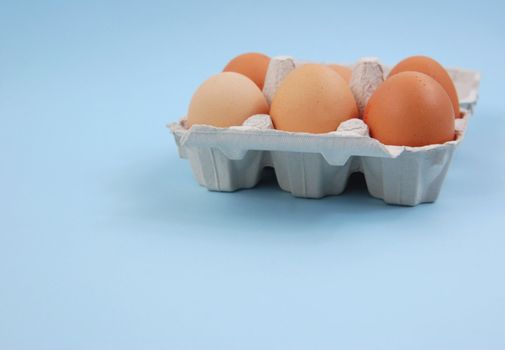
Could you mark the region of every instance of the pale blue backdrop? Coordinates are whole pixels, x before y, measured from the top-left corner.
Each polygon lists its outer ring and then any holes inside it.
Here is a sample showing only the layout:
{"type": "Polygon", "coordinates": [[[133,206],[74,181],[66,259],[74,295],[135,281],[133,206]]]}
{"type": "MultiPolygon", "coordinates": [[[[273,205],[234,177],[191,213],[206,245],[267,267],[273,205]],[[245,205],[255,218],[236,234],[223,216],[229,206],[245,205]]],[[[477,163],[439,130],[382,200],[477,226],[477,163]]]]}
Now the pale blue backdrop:
{"type": "Polygon", "coordinates": [[[505,131],[505,44],[504,5],[498,1],[347,2],[289,1],[210,2],[169,1],[0,1],[0,349],[493,349],[505,349],[505,131]],[[438,202],[413,208],[394,207],[369,197],[361,179],[355,179],[345,195],[317,200],[297,199],[279,189],[271,178],[255,189],[230,194],[209,192],[197,185],[186,161],[178,159],[175,145],[165,125],[184,114],[193,91],[205,79],[220,70],[232,56],[247,51],[260,51],[272,55],[287,54],[303,59],[351,63],[361,56],[377,56],[390,65],[411,54],[428,54],[446,65],[477,69],[482,72],[481,97],[464,142],[456,153],[438,202]]]}

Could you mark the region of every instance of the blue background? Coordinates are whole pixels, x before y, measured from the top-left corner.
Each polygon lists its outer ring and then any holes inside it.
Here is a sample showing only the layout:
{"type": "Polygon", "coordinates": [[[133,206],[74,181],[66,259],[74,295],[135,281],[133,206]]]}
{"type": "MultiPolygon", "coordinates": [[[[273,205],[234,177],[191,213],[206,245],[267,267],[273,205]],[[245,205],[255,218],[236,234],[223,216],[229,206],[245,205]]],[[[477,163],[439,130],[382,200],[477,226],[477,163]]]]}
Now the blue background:
{"type": "Polygon", "coordinates": [[[505,349],[505,211],[504,102],[505,60],[503,15],[505,7],[498,2],[429,1],[406,3],[288,1],[280,4],[267,1],[205,3],[148,1],[86,2],[0,1],[0,349],[97,349],[101,348],[230,349],[505,349]],[[279,189],[273,179],[263,181],[258,188],[231,193],[212,193],[198,186],[186,161],[178,159],[175,144],[165,125],[184,115],[193,91],[204,79],[221,70],[230,58],[245,51],[260,51],[271,55],[288,54],[303,59],[352,63],[361,56],[377,56],[390,65],[409,55],[423,53],[443,63],[482,71],[481,98],[465,139],[456,153],[438,202],[411,208],[389,206],[368,196],[361,178],[354,179],[345,195],[317,200],[297,199],[279,189]]]}

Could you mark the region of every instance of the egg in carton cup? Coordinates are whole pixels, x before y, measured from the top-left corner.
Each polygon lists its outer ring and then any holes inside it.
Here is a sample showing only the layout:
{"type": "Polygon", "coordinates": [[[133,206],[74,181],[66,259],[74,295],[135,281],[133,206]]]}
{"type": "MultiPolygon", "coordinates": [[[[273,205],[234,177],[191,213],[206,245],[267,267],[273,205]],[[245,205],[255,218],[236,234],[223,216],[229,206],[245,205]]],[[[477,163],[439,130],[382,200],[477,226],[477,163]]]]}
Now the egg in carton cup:
{"type": "MultiPolygon", "coordinates": [[[[480,73],[456,68],[447,70],[457,90],[462,117],[455,119],[456,136],[454,140],[440,144],[417,147],[385,145],[370,136],[367,124],[361,119],[355,118],[342,122],[335,131],[321,134],[275,130],[269,115],[263,114],[250,116],[242,125],[225,128],[202,125],[187,126],[185,117],[169,126],[178,147],[180,157],[189,160],[193,173],[199,184],[212,191],[223,191],[227,192],[253,187],[260,181],[264,167],[273,167],[280,187],[297,197],[310,198],[319,198],[329,195],[339,195],[345,190],[349,176],[357,171],[363,173],[369,193],[374,197],[382,199],[389,204],[411,206],[436,200],[449,167],[454,150],[463,138],[468,122],[478,98],[480,73]]],[[[374,58],[363,58],[353,65],[350,87],[361,113],[373,93],[390,70],[374,58]]],[[[307,63],[285,56],[271,58],[264,83],[263,92],[269,104],[283,80],[293,69],[307,63]]]]}

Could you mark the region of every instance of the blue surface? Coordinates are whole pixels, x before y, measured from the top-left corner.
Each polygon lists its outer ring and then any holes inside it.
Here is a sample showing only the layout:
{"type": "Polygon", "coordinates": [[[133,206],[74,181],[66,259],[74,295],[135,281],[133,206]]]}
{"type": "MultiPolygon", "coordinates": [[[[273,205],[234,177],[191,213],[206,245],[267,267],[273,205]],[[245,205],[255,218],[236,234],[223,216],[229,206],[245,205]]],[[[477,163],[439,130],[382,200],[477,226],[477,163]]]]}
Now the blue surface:
{"type": "Polygon", "coordinates": [[[425,1],[413,4],[329,3],[309,1],[285,4],[266,2],[205,4],[134,1],[47,2],[1,1],[0,10],[0,349],[97,349],[102,348],[231,349],[505,349],[505,198],[504,45],[503,5],[499,3],[425,1]],[[368,196],[361,178],[355,178],[345,195],[317,200],[296,199],[280,190],[272,179],[263,181],[258,188],[230,194],[209,192],[195,184],[188,162],[178,159],[174,142],[164,125],[184,115],[193,90],[237,53],[256,50],[272,55],[289,54],[302,59],[348,62],[373,54],[389,65],[417,52],[432,56],[446,65],[479,69],[482,73],[481,98],[462,146],[457,150],[438,202],[413,208],[393,207],[368,196]]]}

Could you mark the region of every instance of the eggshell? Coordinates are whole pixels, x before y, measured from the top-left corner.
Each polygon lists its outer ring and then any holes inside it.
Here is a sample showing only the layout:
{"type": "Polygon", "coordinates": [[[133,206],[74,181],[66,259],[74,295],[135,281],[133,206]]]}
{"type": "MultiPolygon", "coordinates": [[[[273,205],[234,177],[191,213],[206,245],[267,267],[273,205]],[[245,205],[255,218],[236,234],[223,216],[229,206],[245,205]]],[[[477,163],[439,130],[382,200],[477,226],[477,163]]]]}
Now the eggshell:
{"type": "Polygon", "coordinates": [[[275,128],[281,130],[297,132],[320,133],[335,131],[341,122],[358,116],[358,110],[353,96],[348,85],[340,75],[327,66],[316,64],[305,64],[289,73],[280,85],[272,100],[270,112],[275,128]]]}
{"type": "Polygon", "coordinates": [[[390,72],[389,77],[390,77],[401,72],[412,71],[420,72],[428,75],[441,84],[451,99],[453,107],[455,113],[455,117],[461,117],[461,112],[460,112],[458,95],[454,84],[451,78],[443,66],[435,60],[429,57],[423,56],[413,56],[405,59],[398,63],[390,72]]]}
{"type": "Polygon", "coordinates": [[[270,60],[270,57],[260,53],[245,53],[234,58],[226,65],[223,71],[226,72],[234,72],[242,74],[246,76],[252,80],[260,89],[263,89],[264,82],[266,74],[270,60]]]}
{"type": "Polygon", "coordinates": [[[380,85],[370,99],[365,110],[364,121],[368,124],[371,136],[386,145],[411,146],[415,147],[443,143],[453,140],[455,135],[455,123],[453,107],[449,97],[441,85],[428,75],[418,72],[409,71],[393,75],[380,85]]]}
{"type": "Polygon", "coordinates": [[[335,64],[331,64],[327,66],[329,67],[339,74],[347,83],[349,83],[351,79],[352,71],[349,67],[342,66],[342,65],[335,64]]]}
{"type": "Polygon", "coordinates": [[[195,124],[203,124],[221,127],[225,127],[241,125],[248,117],[257,114],[263,114],[268,113],[268,105],[264,96],[256,84],[242,74],[231,72],[223,72],[213,76],[204,82],[197,90],[192,97],[189,108],[187,118],[188,128],[195,124]]]}

